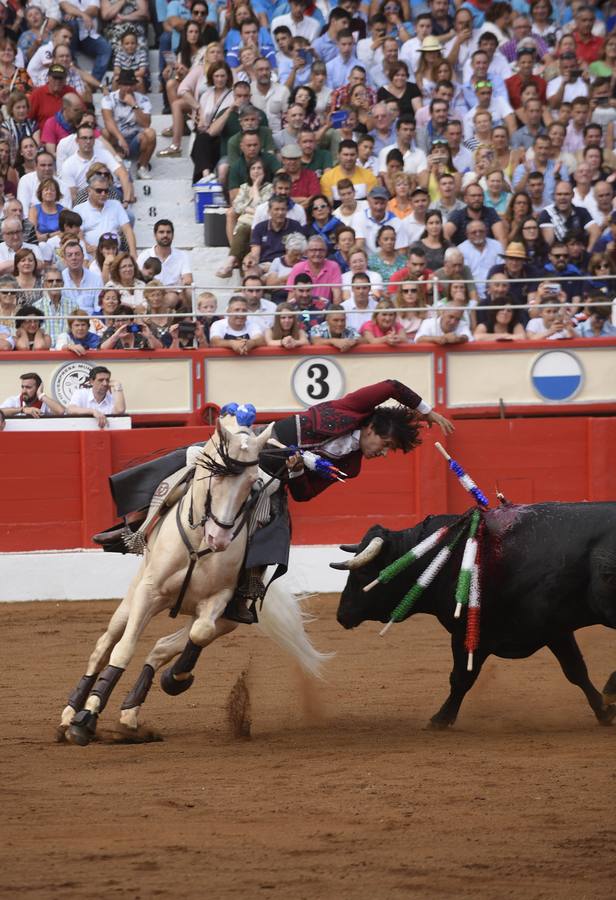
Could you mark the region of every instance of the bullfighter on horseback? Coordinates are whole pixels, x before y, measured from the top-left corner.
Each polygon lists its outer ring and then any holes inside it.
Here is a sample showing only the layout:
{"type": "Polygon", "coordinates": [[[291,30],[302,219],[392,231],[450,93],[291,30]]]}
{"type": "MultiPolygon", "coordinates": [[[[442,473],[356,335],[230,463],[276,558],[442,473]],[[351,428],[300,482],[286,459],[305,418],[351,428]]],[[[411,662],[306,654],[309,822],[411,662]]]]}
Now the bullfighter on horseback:
{"type": "MultiPolygon", "coordinates": [[[[452,423],[436,412],[413,391],[398,380],[386,380],[350,393],[338,400],[316,404],[305,411],[279,420],[274,426],[272,448],[266,447],[259,457],[259,466],[265,477],[274,485],[266,518],[252,535],[237,590],[225,611],[225,618],[244,624],[256,622],[255,602],[266,593],[261,578],[266,565],[277,564],[276,576],[287,570],[290,544],[290,525],[286,502],[286,486],[295,501],[309,501],[334,482],[304,466],[300,451],[310,450],[336,466],[350,478],[359,476],[363,460],[387,455],[389,451],[409,452],[420,443],[420,421],[438,425],[446,435],[454,430],[452,423]],[[397,401],[395,406],[381,406],[388,400],[397,401]],[[290,456],[288,448],[297,448],[290,456]]],[[[111,477],[111,489],[118,511],[133,530],[144,521],[143,510],[147,510],[161,483],[191,463],[191,447],[180,449],[150,462],[132,468],[111,477]]],[[[126,524],[95,535],[93,539],[107,550],[125,552],[126,524]]]]}

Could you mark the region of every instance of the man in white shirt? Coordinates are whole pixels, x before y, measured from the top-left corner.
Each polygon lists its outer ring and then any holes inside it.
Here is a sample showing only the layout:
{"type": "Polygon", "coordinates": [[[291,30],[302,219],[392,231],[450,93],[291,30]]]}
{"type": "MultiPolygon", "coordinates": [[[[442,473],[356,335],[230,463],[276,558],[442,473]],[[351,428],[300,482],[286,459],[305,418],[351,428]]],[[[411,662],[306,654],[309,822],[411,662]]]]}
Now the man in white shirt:
{"type": "Polygon", "coordinates": [[[155,245],[143,251],[138,258],[138,264],[141,268],[148,257],[157,257],[161,262],[162,268],[158,278],[164,285],[169,286],[185,285],[183,295],[186,302],[191,303],[191,295],[190,286],[193,282],[193,278],[188,254],[183,250],[177,249],[172,247],[174,228],[172,221],[162,218],[155,223],[154,228],[155,245]]]}
{"type": "Polygon", "coordinates": [[[245,297],[236,295],[230,299],[227,310],[227,316],[213,323],[210,328],[210,343],[212,347],[227,348],[239,355],[245,356],[254,348],[264,344],[264,334],[258,326],[248,321],[248,305],[245,297]]]}
{"type": "Polygon", "coordinates": [[[289,0],[290,13],[286,15],[281,15],[274,18],[271,23],[270,30],[273,35],[276,28],[282,25],[287,26],[294,37],[299,36],[306,38],[311,43],[319,36],[321,29],[320,25],[316,20],[305,13],[307,4],[305,0],[289,0]]]}
{"type": "Polygon", "coordinates": [[[480,110],[486,110],[491,113],[493,126],[504,124],[511,138],[516,129],[516,120],[508,100],[493,94],[493,85],[491,81],[477,81],[474,88],[477,103],[465,114],[463,122],[465,141],[473,139],[475,131],[474,116],[480,110]]]}
{"type": "Polygon", "coordinates": [[[350,298],[343,301],[341,305],[346,312],[346,322],[347,326],[354,329],[359,332],[362,326],[372,318],[372,311],[377,307],[377,301],[371,295],[371,282],[367,273],[355,273],[352,277],[351,286],[352,293],[350,298]]]}
{"type": "Polygon", "coordinates": [[[424,152],[416,147],[414,142],[415,134],[415,123],[413,114],[406,113],[399,117],[396,124],[396,143],[389,144],[380,151],[378,158],[378,166],[379,174],[383,177],[386,173],[386,162],[388,153],[393,149],[397,149],[402,153],[404,164],[404,172],[414,176],[415,186],[420,176],[424,176],[423,180],[427,185],[428,171],[427,159],[424,152]]]}
{"type": "Polygon", "coordinates": [[[395,249],[404,250],[409,244],[408,234],[402,220],[386,209],[389,196],[387,190],[379,185],[371,189],[368,195],[368,208],[364,212],[364,229],[366,237],[366,249],[368,253],[376,253],[377,249],[376,238],[381,227],[386,224],[392,227],[396,233],[395,249]]]}
{"type": "Polygon", "coordinates": [[[265,113],[272,133],[281,131],[283,127],[282,116],[288,105],[289,91],[285,86],[272,81],[272,71],[270,63],[264,58],[259,58],[254,66],[255,78],[251,87],[251,101],[254,106],[265,113]]]}
{"type": "Polygon", "coordinates": [[[13,273],[15,253],[21,249],[28,249],[32,251],[40,263],[44,262],[38,245],[27,243],[23,241],[23,225],[21,220],[13,217],[4,219],[1,226],[2,240],[0,244],[0,274],[13,273]]]}
{"type": "Polygon", "coordinates": [[[571,103],[578,97],[588,97],[589,93],[588,82],[581,77],[579,65],[575,52],[566,50],[559,58],[559,75],[550,79],[547,83],[546,97],[548,105],[552,110],[558,110],[563,102],[571,103]]]}
{"type": "Polygon", "coordinates": [[[466,231],[467,239],[459,245],[459,250],[463,255],[465,263],[470,269],[477,288],[479,298],[485,298],[488,273],[493,266],[498,264],[502,250],[500,241],[487,237],[487,231],[485,223],[481,219],[469,221],[466,231]]]}
{"type": "Polygon", "coordinates": [[[52,62],[54,47],[61,45],[70,46],[72,38],[72,29],[67,23],[60,23],[53,29],[50,41],[41,46],[35,51],[28,64],[27,71],[30,76],[35,87],[43,86],[47,81],[47,77],[48,69],[52,62]]]}
{"type": "Polygon", "coordinates": [[[246,300],[248,307],[248,325],[255,325],[260,331],[265,332],[266,329],[273,327],[275,319],[274,313],[276,312],[277,307],[276,303],[263,298],[264,282],[259,275],[248,275],[243,279],[242,286],[242,294],[246,300]],[[255,315],[255,313],[264,313],[268,315],[255,315]]]}
{"type": "Polygon", "coordinates": [[[77,152],[68,158],[63,166],[62,172],[63,178],[70,191],[73,202],[79,190],[87,185],[86,173],[94,162],[99,162],[106,166],[121,185],[124,200],[130,203],[135,194],[127,172],[123,164],[119,164],[113,155],[103,148],[94,149],[95,141],[94,129],[89,125],[80,125],[77,131],[77,152]]]}
{"type": "Polygon", "coordinates": [[[107,233],[123,233],[130,252],[134,259],[137,253],[136,240],[127,212],[118,200],[108,199],[110,184],[110,180],[106,174],[100,172],[92,175],[88,181],[88,200],[76,206],[74,212],[82,217],[82,229],[86,245],[87,253],[95,254],[100,236],[107,233]]]}
{"type": "Polygon", "coordinates": [[[104,366],[94,366],[90,371],[90,388],[78,388],[72,395],[70,404],[67,408],[67,414],[72,416],[85,415],[94,416],[100,429],[108,426],[106,415],[123,415],[126,411],[126,404],[122,384],[111,381],[111,372],[104,366]]]}
{"type": "Polygon", "coordinates": [[[45,151],[37,154],[35,165],[35,171],[24,174],[19,180],[17,198],[21,203],[26,217],[31,207],[39,202],[36,195],[40,182],[48,178],[56,178],[60,187],[61,193],[59,200],[62,206],[69,208],[73,206],[71,193],[67,186],[55,176],[53,155],[45,151]]]}
{"type": "Polygon", "coordinates": [[[64,407],[45,393],[41,378],[37,373],[29,372],[20,376],[20,394],[6,398],[0,405],[0,409],[6,418],[22,415],[34,418],[42,416],[59,415],[64,415],[64,407]]]}
{"type": "MultiPolygon", "coordinates": [[[[422,12],[415,19],[415,36],[404,42],[400,51],[399,59],[407,64],[410,72],[415,73],[419,65],[420,59],[421,49],[424,39],[432,35],[432,19],[431,14],[427,12],[422,12]]],[[[435,40],[434,47],[437,51],[440,47],[435,40]]]]}
{"type": "MultiPolygon", "coordinates": [[[[151,178],[148,167],[156,145],[156,132],[151,126],[151,102],[147,96],[135,90],[137,82],[135,74],[132,70],[121,70],[118,77],[118,89],[103,97],[101,107],[104,125],[112,140],[126,159],[137,160],[137,177],[146,180],[151,178]]],[[[125,199],[133,200],[128,197],[125,193],[125,199]]]]}
{"type": "Polygon", "coordinates": [[[472,341],[473,337],[469,328],[463,319],[463,310],[445,306],[439,310],[435,316],[423,320],[416,334],[415,343],[428,343],[441,345],[456,344],[472,341]]]}

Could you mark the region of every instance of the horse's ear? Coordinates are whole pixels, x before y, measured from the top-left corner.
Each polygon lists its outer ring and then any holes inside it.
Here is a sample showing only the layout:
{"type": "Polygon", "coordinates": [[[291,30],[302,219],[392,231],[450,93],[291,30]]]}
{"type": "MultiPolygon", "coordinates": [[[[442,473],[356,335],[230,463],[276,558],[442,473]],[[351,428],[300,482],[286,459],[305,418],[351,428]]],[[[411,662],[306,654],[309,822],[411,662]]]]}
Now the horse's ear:
{"type": "Polygon", "coordinates": [[[258,451],[261,452],[264,448],[267,442],[270,438],[272,434],[275,422],[271,422],[257,437],[257,443],[258,451]]]}

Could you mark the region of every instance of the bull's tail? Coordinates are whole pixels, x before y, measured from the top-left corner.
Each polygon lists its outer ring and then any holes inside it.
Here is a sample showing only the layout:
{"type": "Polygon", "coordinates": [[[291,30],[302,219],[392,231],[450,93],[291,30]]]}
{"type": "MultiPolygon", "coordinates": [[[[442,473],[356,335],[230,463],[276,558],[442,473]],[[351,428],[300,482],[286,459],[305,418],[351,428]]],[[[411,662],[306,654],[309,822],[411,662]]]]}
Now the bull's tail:
{"type": "Polygon", "coordinates": [[[305,629],[305,625],[312,619],[302,608],[303,596],[295,595],[278,582],[274,582],[268,589],[267,594],[259,611],[259,626],[263,632],[284,650],[296,659],[304,670],[316,677],[320,678],[323,664],[336,654],[330,653],[322,653],[314,647],[305,629]]]}
{"type": "Polygon", "coordinates": [[[609,677],[603,689],[602,694],[603,703],[606,707],[616,703],[616,670],[609,677]]]}

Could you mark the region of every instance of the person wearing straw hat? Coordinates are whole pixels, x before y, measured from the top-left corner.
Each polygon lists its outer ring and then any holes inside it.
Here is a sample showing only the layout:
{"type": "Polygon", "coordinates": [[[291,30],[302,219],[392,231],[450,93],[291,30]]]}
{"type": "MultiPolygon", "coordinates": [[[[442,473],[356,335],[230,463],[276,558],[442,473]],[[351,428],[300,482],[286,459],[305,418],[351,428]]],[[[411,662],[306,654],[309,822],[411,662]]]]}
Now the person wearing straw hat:
{"type": "Polygon", "coordinates": [[[510,280],[509,287],[509,292],[514,300],[518,304],[526,303],[529,289],[533,289],[532,283],[518,281],[518,279],[525,279],[537,274],[529,264],[529,260],[524,245],[518,242],[510,242],[503,253],[499,254],[504,261],[491,267],[488,273],[488,278],[497,273],[502,273],[510,280]]]}

